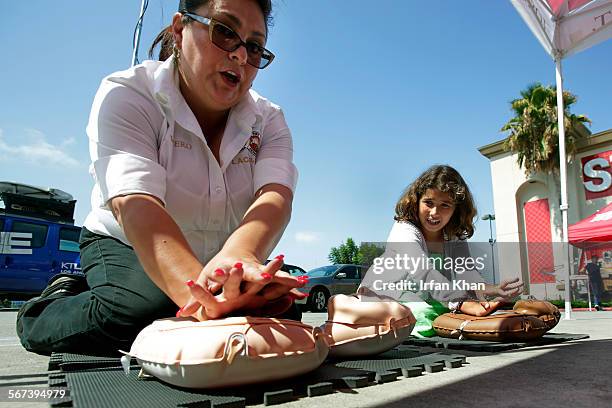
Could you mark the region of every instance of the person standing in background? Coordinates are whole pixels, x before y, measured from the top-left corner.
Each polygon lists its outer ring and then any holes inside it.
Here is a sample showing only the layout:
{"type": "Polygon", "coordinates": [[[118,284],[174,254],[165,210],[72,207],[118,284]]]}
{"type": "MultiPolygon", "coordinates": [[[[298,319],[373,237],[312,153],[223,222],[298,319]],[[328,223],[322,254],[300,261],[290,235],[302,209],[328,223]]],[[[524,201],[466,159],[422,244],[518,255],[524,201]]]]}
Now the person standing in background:
{"type": "Polygon", "coordinates": [[[586,269],[588,276],[590,288],[594,301],[594,308],[599,311],[601,308],[601,297],[603,293],[603,283],[601,275],[601,268],[598,263],[598,255],[592,255],[590,262],[586,265],[586,269]]]}

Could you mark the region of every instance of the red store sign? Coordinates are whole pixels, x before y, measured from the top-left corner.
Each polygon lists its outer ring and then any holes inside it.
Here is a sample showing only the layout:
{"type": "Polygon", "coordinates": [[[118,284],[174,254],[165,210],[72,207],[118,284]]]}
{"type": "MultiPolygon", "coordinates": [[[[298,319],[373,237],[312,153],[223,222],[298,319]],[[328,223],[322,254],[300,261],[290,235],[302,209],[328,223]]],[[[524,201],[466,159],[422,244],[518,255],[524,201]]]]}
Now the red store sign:
{"type": "Polygon", "coordinates": [[[582,166],[582,175],[586,198],[590,200],[598,198],[605,197],[612,195],[612,150],[581,158],[582,166]]]}

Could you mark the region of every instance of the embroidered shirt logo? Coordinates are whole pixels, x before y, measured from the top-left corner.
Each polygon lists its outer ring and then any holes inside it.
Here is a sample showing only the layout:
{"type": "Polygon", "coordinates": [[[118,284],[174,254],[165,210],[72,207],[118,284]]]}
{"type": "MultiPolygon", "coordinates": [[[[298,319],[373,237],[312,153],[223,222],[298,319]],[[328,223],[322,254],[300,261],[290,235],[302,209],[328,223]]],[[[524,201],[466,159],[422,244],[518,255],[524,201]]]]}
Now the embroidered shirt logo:
{"type": "Polygon", "coordinates": [[[184,148],[188,150],[190,150],[192,149],[192,145],[191,144],[177,139],[173,136],[171,136],[171,140],[175,148],[184,148]]]}
{"type": "Polygon", "coordinates": [[[248,141],[245,146],[245,147],[253,156],[257,156],[259,149],[261,141],[261,137],[259,132],[257,130],[253,129],[250,137],[248,141]]]}
{"type": "Polygon", "coordinates": [[[250,163],[255,164],[257,155],[261,142],[261,137],[259,131],[253,129],[250,137],[241,150],[241,152],[245,150],[251,154],[244,155],[236,157],[232,160],[232,164],[243,164],[250,163]]]}

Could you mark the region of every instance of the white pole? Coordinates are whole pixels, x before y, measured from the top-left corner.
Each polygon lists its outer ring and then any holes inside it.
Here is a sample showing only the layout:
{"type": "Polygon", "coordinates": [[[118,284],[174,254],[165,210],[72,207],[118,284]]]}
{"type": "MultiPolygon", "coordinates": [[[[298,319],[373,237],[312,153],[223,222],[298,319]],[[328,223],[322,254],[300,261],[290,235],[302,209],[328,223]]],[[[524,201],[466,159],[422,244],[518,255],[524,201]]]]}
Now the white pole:
{"type": "Polygon", "coordinates": [[[132,66],[136,65],[138,57],[138,51],[140,42],[143,17],[145,6],[145,0],[141,0],[141,8],[134,38],[133,51],[131,63],[131,67],[132,66]]]}
{"type": "Polygon", "coordinates": [[[561,57],[555,58],[556,68],[557,100],[558,127],[559,133],[560,178],[561,198],[560,211],[561,209],[563,230],[562,234],[562,244],[564,247],[565,258],[564,262],[565,294],[565,308],[564,319],[567,320],[571,319],[571,311],[570,276],[570,268],[568,236],[568,207],[567,189],[566,158],[565,139],[564,116],[563,93],[562,71],[561,62],[561,57]]]}

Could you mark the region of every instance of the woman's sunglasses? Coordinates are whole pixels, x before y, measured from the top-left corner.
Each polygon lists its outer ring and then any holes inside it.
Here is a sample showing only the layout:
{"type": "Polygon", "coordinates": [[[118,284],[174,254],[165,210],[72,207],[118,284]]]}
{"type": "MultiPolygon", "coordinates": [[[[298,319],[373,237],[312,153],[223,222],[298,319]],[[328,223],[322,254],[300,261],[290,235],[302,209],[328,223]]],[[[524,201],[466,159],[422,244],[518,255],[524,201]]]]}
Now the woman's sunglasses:
{"type": "Polygon", "coordinates": [[[225,51],[230,52],[237,50],[240,46],[244,46],[247,52],[247,63],[259,69],[267,67],[274,59],[274,54],[268,50],[253,42],[244,42],[234,30],[222,23],[213,19],[205,17],[189,12],[184,12],[183,15],[207,26],[208,26],[210,39],[213,44],[225,51]]]}

